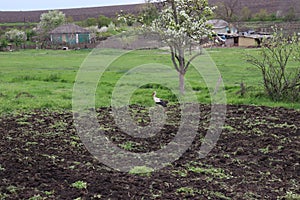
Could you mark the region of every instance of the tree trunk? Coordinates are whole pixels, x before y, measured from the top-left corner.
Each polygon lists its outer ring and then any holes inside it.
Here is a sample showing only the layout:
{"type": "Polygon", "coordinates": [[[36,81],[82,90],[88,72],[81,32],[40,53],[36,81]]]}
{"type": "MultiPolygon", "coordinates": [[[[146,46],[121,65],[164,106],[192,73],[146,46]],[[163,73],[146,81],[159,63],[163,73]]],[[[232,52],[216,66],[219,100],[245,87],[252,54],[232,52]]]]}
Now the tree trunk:
{"type": "Polygon", "coordinates": [[[184,75],[183,73],[179,72],[179,84],[180,94],[183,95],[184,95],[185,92],[185,88],[184,75]]]}

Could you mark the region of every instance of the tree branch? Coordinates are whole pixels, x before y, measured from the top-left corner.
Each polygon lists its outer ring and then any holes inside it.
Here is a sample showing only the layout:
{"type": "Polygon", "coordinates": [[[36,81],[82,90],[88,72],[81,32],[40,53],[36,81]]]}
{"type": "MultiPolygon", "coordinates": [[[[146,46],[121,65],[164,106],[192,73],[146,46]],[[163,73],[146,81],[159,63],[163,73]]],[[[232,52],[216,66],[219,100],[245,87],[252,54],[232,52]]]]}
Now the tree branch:
{"type": "Polygon", "coordinates": [[[180,24],[179,23],[176,7],[175,2],[176,1],[172,0],[167,1],[170,2],[172,7],[174,19],[176,24],[180,24]]]}
{"type": "Polygon", "coordinates": [[[174,48],[171,46],[170,45],[171,53],[171,59],[175,68],[179,73],[180,71],[180,70],[176,61],[176,58],[178,61],[178,56],[177,56],[175,51],[174,53],[174,48]]]}
{"type": "Polygon", "coordinates": [[[202,52],[200,52],[198,53],[189,59],[189,60],[185,67],[184,71],[186,72],[187,71],[189,66],[190,66],[191,62],[199,56],[202,55],[202,52]]]}

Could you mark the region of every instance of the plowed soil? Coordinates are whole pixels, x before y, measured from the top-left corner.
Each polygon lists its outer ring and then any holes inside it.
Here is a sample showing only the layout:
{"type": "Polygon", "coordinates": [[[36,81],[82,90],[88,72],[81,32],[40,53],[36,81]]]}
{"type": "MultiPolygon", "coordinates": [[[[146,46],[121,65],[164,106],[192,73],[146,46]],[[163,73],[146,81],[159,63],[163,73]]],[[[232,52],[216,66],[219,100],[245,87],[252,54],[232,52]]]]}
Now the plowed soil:
{"type": "MultiPolygon", "coordinates": [[[[76,132],[71,112],[39,110],[11,115],[1,116],[0,121],[0,199],[145,199],[266,199],[283,199],[288,196],[300,194],[300,139],[300,112],[283,108],[275,108],[248,106],[228,106],[227,119],[222,133],[216,145],[206,158],[200,159],[198,154],[201,144],[201,139],[206,133],[210,110],[210,106],[200,104],[201,116],[198,134],[192,145],[180,158],[161,170],[146,174],[132,174],[116,171],[102,164],[90,154],[80,140],[76,132]]],[[[170,141],[178,129],[178,124],[174,123],[167,124],[156,136],[144,139],[132,138],[123,133],[114,125],[114,121],[110,114],[110,108],[97,108],[99,122],[110,140],[129,151],[138,152],[147,152],[156,150],[170,141]]],[[[135,120],[146,126],[149,119],[147,108],[132,105],[131,110],[135,120]]],[[[172,122],[179,122],[178,106],[169,106],[166,110],[172,122]]]]}

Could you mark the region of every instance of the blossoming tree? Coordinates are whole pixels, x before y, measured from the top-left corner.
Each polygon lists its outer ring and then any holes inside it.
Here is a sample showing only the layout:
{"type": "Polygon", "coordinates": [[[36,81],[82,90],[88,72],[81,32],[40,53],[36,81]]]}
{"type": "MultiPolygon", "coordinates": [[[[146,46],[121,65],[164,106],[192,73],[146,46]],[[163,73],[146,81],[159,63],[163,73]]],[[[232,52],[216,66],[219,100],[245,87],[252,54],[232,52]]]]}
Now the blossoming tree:
{"type": "Polygon", "coordinates": [[[187,52],[191,49],[192,44],[201,46],[201,41],[206,37],[210,37],[212,34],[212,30],[211,26],[207,24],[207,18],[213,14],[214,7],[210,7],[207,0],[167,0],[162,3],[163,6],[158,18],[152,23],[151,27],[152,31],[157,32],[160,36],[163,41],[167,43],[170,48],[171,52],[171,57],[174,67],[178,71],[179,75],[179,85],[180,93],[183,94],[185,90],[184,77],[191,63],[196,57],[201,55],[201,51],[192,56],[187,56],[187,52]]]}
{"type": "Polygon", "coordinates": [[[20,30],[14,29],[11,30],[5,33],[6,39],[11,42],[14,42],[16,46],[17,47],[18,47],[24,42],[27,40],[27,36],[25,32],[20,30]]]}
{"type": "Polygon", "coordinates": [[[39,33],[39,38],[42,45],[43,46],[48,42],[50,41],[49,32],[50,31],[66,22],[66,18],[64,13],[60,11],[56,10],[52,10],[54,11],[48,11],[50,12],[41,14],[39,23],[37,29],[39,33]]]}

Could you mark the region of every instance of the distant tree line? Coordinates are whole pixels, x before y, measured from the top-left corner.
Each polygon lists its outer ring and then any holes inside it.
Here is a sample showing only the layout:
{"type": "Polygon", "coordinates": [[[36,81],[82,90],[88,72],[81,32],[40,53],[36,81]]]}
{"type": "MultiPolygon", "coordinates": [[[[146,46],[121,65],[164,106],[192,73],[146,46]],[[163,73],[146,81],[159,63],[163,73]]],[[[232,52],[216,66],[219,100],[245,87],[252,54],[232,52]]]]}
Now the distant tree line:
{"type": "Polygon", "coordinates": [[[279,11],[275,13],[270,13],[265,9],[261,8],[259,12],[255,13],[254,13],[246,6],[242,7],[241,4],[241,0],[223,0],[225,1],[221,1],[216,4],[217,7],[215,11],[215,16],[216,18],[220,18],[226,20],[230,22],[237,21],[273,21],[277,20],[284,21],[293,21],[298,20],[295,9],[292,5],[285,14],[279,11]]]}

